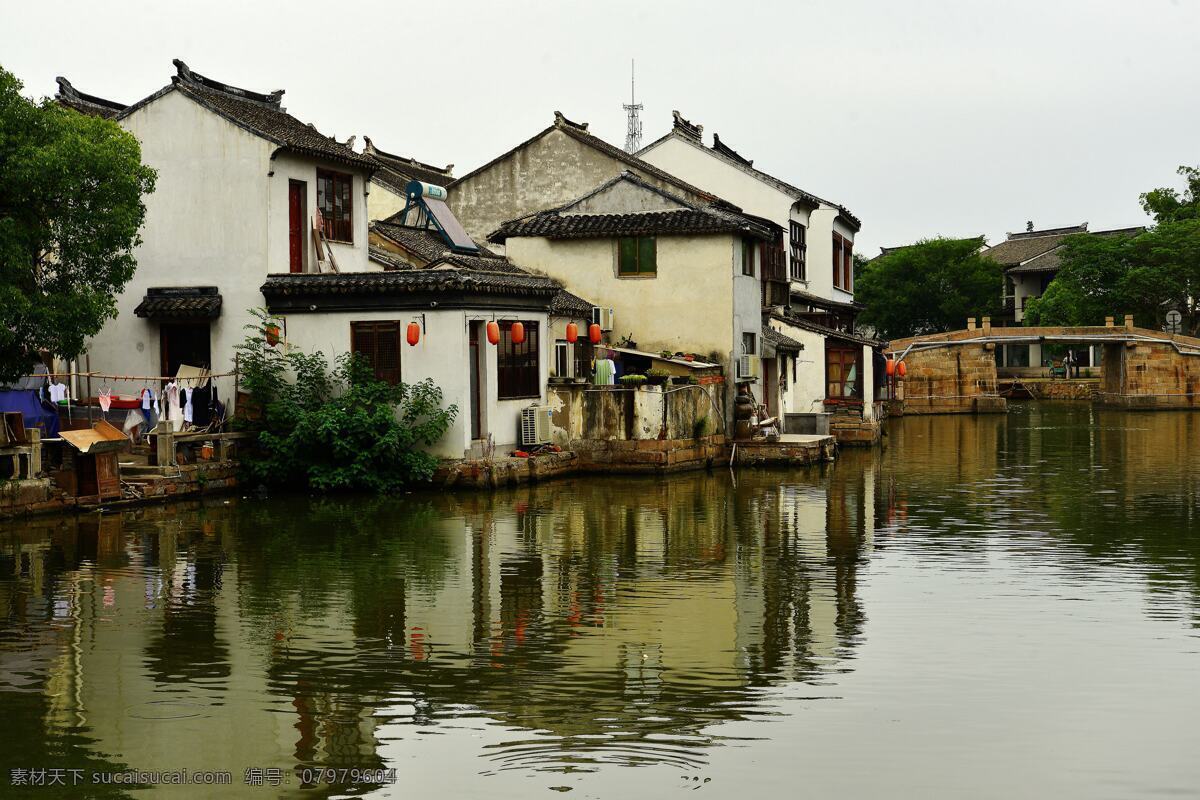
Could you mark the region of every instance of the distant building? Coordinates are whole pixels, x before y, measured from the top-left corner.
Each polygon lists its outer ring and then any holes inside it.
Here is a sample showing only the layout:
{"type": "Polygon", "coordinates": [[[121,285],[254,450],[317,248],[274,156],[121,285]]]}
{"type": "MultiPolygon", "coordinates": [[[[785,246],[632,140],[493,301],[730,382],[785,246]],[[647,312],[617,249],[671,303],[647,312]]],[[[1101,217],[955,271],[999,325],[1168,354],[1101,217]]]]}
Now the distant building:
{"type": "MultiPolygon", "coordinates": [[[[1135,227],[1102,231],[1089,231],[1086,222],[1079,225],[1033,231],[1031,222],[1025,232],[1007,234],[1005,239],[982,253],[1002,265],[1005,272],[1002,300],[1002,313],[994,324],[1023,324],[1025,309],[1030,301],[1042,296],[1058,273],[1062,246],[1069,236],[1084,234],[1103,236],[1120,235],[1137,235],[1145,228],[1135,227]]],[[[998,365],[1011,372],[1044,370],[1042,346],[1036,345],[1007,345],[997,351],[998,365]]],[[[1099,355],[1090,348],[1081,348],[1075,352],[1076,363],[1082,368],[1100,366],[1099,355]]]]}

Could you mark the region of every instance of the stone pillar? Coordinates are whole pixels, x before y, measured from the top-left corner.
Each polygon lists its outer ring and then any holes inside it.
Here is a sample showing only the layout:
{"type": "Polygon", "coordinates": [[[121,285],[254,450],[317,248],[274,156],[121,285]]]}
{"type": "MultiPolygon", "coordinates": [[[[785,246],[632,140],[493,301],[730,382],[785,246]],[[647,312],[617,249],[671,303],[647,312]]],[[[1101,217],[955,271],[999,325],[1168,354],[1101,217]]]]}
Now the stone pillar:
{"type": "Polygon", "coordinates": [[[1115,326],[1115,321],[1113,316],[1105,316],[1105,326],[1111,328],[1115,326]]]}
{"type": "Polygon", "coordinates": [[[976,318],[972,317],[967,318],[967,330],[972,331],[976,329],[976,318]]]}
{"type": "Polygon", "coordinates": [[[1124,314],[1124,328],[1131,330],[1134,328],[1134,319],[1132,314],[1124,314]]]}
{"type": "Polygon", "coordinates": [[[990,316],[985,316],[981,318],[983,335],[991,335],[991,323],[990,316]]]}

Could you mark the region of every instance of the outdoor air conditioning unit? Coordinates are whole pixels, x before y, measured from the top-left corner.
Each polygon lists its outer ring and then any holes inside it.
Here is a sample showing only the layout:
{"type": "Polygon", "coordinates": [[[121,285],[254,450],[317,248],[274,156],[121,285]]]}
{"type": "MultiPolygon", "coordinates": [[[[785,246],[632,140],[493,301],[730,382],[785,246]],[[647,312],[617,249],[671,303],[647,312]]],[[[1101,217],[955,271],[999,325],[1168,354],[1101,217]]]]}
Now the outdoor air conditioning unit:
{"type": "Polygon", "coordinates": [[[756,355],[747,354],[739,356],[738,367],[738,377],[742,379],[758,379],[761,375],[761,358],[756,355]]]}
{"type": "Polygon", "coordinates": [[[551,422],[551,409],[547,406],[532,406],[522,410],[521,421],[521,446],[533,446],[550,443],[550,434],[551,422]]]}
{"type": "Polygon", "coordinates": [[[609,332],[614,329],[615,314],[613,308],[605,308],[597,306],[592,306],[591,323],[599,325],[602,331],[609,332]]]}

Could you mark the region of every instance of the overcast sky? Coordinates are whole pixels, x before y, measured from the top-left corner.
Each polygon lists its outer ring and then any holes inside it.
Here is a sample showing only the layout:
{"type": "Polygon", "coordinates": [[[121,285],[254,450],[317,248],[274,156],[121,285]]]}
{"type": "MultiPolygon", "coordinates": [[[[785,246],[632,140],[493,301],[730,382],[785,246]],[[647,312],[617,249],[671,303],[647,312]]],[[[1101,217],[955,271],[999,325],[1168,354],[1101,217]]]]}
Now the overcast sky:
{"type": "Polygon", "coordinates": [[[326,2],[78,2],[13,3],[5,1],[0,32],[0,65],[19,76],[31,96],[51,95],[60,73],[86,93],[130,103],[169,83],[174,56],[216,79],[257,90],[286,89],[285,104],[294,115],[341,139],[367,133],[380,148],[467,172],[547,126],[556,108],[614,144],[623,145],[630,58],[636,58],[646,144],[666,132],[675,108],[770,173],[851,208],[863,221],[859,253],[935,235],[985,235],[994,243],[1031,220],[1040,228],[1088,222],[1093,230],[1140,224],[1139,191],[1176,183],[1175,166],[1200,163],[1200,8],[1198,0],[995,0],[715,2],[520,1],[332,3],[326,2]]]}

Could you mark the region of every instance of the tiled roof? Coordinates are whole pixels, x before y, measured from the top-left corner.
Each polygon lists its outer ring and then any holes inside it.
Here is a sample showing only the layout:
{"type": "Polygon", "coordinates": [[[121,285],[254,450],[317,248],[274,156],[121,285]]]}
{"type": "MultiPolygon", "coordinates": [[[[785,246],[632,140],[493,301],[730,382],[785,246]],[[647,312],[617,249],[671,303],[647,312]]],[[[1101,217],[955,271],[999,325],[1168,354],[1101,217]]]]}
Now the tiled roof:
{"type": "Polygon", "coordinates": [[[255,92],[219,82],[193,71],[182,60],[174,59],[177,74],[173,76],[171,85],[127,108],[119,114],[123,117],[172,90],[177,90],[206,108],[244,129],[278,145],[283,149],[314,158],[330,160],[368,171],[375,170],[375,162],[355,152],[348,146],[322,134],[314,127],[288,114],[281,105],[283,89],[268,94],[255,92]]]}
{"type": "Polygon", "coordinates": [[[800,201],[815,208],[823,204],[836,209],[845,221],[847,225],[857,231],[861,229],[861,221],[844,206],[821,198],[754,167],[753,160],[746,158],[719,140],[719,135],[715,134],[713,147],[706,147],[703,143],[701,137],[703,126],[694,124],[683,118],[678,111],[673,111],[674,123],[671,131],[640,150],[639,153],[644,153],[671,136],[677,136],[702,150],[725,160],[800,201]]]}
{"type": "Polygon", "coordinates": [[[593,308],[593,304],[564,289],[560,289],[555,295],[551,303],[551,313],[556,316],[573,317],[589,317],[593,308]]]}
{"type": "Polygon", "coordinates": [[[145,296],[135,309],[135,315],[142,318],[157,319],[213,319],[219,317],[222,304],[222,299],[216,287],[164,287],[148,289],[145,296]]]}
{"type": "Polygon", "coordinates": [[[56,77],[59,89],[55,96],[57,102],[82,113],[105,118],[113,118],[127,107],[123,104],[80,92],[64,77],[56,77]]]}
{"type": "Polygon", "coordinates": [[[762,330],[764,342],[773,346],[778,350],[793,351],[797,352],[804,349],[803,345],[795,340],[776,330],[769,327],[764,326],[762,330]]]}
{"type": "Polygon", "coordinates": [[[375,147],[370,137],[364,137],[365,147],[362,155],[373,162],[378,167],[372,178],[398,194],[403,195],[409,181],[416,180],[444,187],[453,180],[451,173],[453,165],[440,168],[409,158],[385,152],[375,147]]]}
{"type": "Polygon", "coordinates": [[[783,313],[774,312],[768,315],[764,314],[764,320],[768,317],[800,329],[820,334],[826,337],[873,347],[882,347],[884,343],[880,340],[841,331],[804,319],[782,314],[783,313]]]}
{"type": "MultiPolygon", "coordinates": [[[[1059,238],[1059,244],[1052,249],[1034,257],[1018,265],[1010,267],[1005,270],[1007,274],[1027,274],[1057,272],[1061,265],[1062,240],[1065,234],[1059,238]]],[[[1134,236],[1145,231],[1145,227],[1138,226],[1127,228],[1087,232],[1091,236],[1134,236]]],[[[1074,229],[1069,229],[1075,233],[1084,232],[1074,229]]],[[[989,256],[992,250],[986,251],[989,256]]]]}
{"type": "Polygon", "coordinates": [[[742,232],[763,236],[769,235],[763,225],[747,216],[712,205],[699,206],[647,183],[631,172],[626,171],[584,195],[556,208],[545,210],[505,223],[488,237],[489,241],[500,243],[513,236],[544,237],[553,239],[606,238],[621,236],[709,234],[715,233],[742,232]],[[671,200],[678,205],[678,209],[617,214],[567,212],[573,206],[620,181],[628,181],[671,200]]]}
{"type": "Polygon", "coordinates": [[[269,298],[297,294],[392,294],[423,291],[470,291],[551,296],[561,288],[558,282],[546,277],[520,273],[508,273],[436,268],[393,271],[344,273],[303,273],[270,275],[260,289],[263,295],[269,298]]]}
{"type": "Polygon", "coordinates": [[[1024,232],[1017,234],[1008,234],[1006,241],[999,243],[985,251],[984,255],[1006,267],[1016,266],[1059,247],[1067,236],[1088,232],[1085,225],[1039,231],[1024,232]]]}
{"type": "Polygon", "coordinates": [[[847,310],[856,311],[865,308],[864,304],[853,301],[847,302],[833,300],[800,290],[793,289],[789,292],[791,298],[801,303],[815,306],[828,310],[847,310]]]}
{"type": "Polygon", "coordinates": [[[558,130],[584,144],[600,152],[626,164],[645,174],[697,196],[715,200],[716,196],[636,157],[588,132],[588,124],[573,122],[556,110],[554,123],[534,136],[459,178],[449,185],[450,189],[466,180],[500,162],[552,132],[558,130]]]}
{"type": "Polygon", "coordinates": [[[385,269],[396,270],[401,270],[414,269],[413,265],[403,260],[396,254],[381,247],[374,245],[369,245],[369,258],[377,263],[381,264],[385,269]]]}
{"type": "Polygon", "coordinates": [[[453,254],[466,258],[478,258],[495,259],[500,258],[481,246],[479,256],[467,256],[453,253],[449,246],[439,233],[432,230],[407,227],[389,220],[397,220],[400,215],[396,214],[386,220],[371,222],[370,230],[402,247],[428,263],[453,254]]]}

